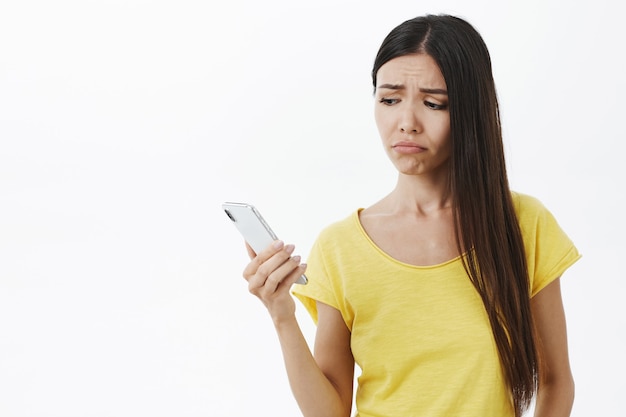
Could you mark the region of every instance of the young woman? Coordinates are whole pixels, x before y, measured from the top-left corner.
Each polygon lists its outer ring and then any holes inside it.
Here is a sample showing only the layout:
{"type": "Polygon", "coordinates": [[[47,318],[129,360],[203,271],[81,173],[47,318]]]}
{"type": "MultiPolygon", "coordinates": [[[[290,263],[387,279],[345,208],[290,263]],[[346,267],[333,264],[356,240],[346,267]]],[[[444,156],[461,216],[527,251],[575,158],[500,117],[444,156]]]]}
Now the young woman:
{"type": "Polygon", "coordinates": [[[355,399],[358,417],[423,416],[505,417],[522,415],[536,394],[535,416],[569,416],[575,390],[569,365],[565,322],[559,283],[560,275],[581,256],[549,212],[534,198],[510,191],[507,179],[497,102],[489,54],[483,40],[470,24],[454,16],[426,16],[403,22],[386,37],[378,53],[372,73],[375,92],[375,118],[386,153],[398,171],[398,181],[391,193],[369,208],[357,210],[348,217],[326,228],[319,236],[305,265],[293,254],[294,246],[278,241],[257,255],[249,249],[252,260],[243,272],[251,292],[261,299],[272,317],[281,344],[291,387],[304,416],[350,416],[352,406],[355,362],[361,370],[355,399]],[[302,301],[318,325],[313,356],[297,324],[291,286],[306,269],[310,284],[294,287],[294,294],[302,301]]]}

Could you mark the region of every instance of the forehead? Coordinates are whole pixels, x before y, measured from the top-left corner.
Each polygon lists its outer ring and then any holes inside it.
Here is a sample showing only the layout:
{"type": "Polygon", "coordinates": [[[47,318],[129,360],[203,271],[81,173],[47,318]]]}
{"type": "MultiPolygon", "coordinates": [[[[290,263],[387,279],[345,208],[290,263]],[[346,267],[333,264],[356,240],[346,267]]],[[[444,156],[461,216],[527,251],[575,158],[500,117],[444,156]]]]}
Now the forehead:
{"type": "Polygon", "coordinates": [[[446,85],[445,80],[436,62],[430,55],[424,54],[412,54],[393,58],[381,66],[376,75],[377,85],[386,84],[400,84],[404,85],[415,84],[419,87],[438,88],[446,89],[446,85]]]}

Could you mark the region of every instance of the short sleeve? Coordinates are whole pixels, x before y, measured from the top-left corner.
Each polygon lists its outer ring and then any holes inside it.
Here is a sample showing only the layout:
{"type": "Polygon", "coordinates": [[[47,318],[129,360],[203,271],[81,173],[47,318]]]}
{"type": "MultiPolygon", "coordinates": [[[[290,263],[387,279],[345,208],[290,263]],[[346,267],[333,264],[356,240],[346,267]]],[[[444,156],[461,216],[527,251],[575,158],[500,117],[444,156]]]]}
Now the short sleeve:
{"type": "Polygon", "coordinates": [[[318,320],[317,307],[316,302],[319,301],[335,308],[340,309],[340,307],[325,264],[322,248],[322,238],[318,237],[312,248],[307,261],[307,268],[306,275],[309,282],[305,285],[300,285],[296,284],[292,289],[292,294],[300,300],[316,324],[318,320]]]}
{"type": "Polygon", "coordinates": [[[581,257],[573,242],[563,230],[551,212],[539,201],[533,197],[517,194],[518,201],[516,205],[525,247],[530,278],[531,296],[535,295],[549,284],[559,277],[581,257]]]}

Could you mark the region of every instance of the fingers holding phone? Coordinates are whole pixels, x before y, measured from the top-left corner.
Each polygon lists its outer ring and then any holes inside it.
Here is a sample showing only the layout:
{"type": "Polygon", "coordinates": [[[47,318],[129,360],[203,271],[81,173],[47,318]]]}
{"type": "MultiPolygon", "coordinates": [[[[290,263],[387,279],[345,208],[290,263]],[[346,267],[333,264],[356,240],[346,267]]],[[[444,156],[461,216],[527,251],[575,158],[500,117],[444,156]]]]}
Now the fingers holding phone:
{"type": "Polygon", "coordinates": [[[295,248],[293,245],[286,245],[281,241],[275,241],[253,258],[244,270],[243,275],[248,282],[249,291],[260,299],[269,311],[275,321],[282,317],[290,316],[295,313],[295,304],[289,292],[290,287],[302,276],[306,269],[306,265],[300,263],[301,256],[291,256],[295,248]]]}
{"type": "MultiPolygon", "coordinates": [[[[295,246],[290,244],[286,245],[278,239],[257,255],[253,257],[251,261],[244,270],[243,276],[248,281],[250,291],[258,296],[260,292],[270,293],[274,293],[280,285],[290,286],[301,277],[297,273],[302,274],[306,266],[300,264],[301,259],[300,255],[292,256],[295,246]],[[295,273],[295,279],[289,279],[292,278],[295,273]]],[[[253,255],[254,251],[248,246],[248,254],[253,255]]]]}
{"type": "Polygon", "coordinates": [[[227,216],[239,231],[246,242],[246,248],[251,260],[244,270],[243,275],[248,283],[249,291],[260,299],[269,311],[275,322],[285,318],[293,318],[295,313],[295,304],[289,290],[294,283],[305,285],[309,281],[304,274],[307,265],[301,264],[300,255],[293,256],[295,247],[291,245],[286,245],[278,239],[276,235],[255,207],[246,203],[239,203],[227,202],[222,204],[222,208],[227,216]]]}
{"type": "MultiPolygon", "coordinates": [[[[246,246],[249,256],[253,258],[278,240],[276,235],[257,209],[251,204],[244,203],[224,202],[222,207],[227,216],[239,231],[246,241],[246,246]]],[[[303,273],[294,283],[305,285],[309,281],[303,273]]]]}

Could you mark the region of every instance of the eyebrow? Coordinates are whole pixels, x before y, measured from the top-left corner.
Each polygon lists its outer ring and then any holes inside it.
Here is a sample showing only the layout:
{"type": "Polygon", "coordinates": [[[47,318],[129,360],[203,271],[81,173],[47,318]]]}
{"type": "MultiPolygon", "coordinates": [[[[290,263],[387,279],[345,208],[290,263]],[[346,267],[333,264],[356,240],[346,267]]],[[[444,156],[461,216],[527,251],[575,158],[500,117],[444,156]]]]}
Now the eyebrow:
{"type": "MultiPolygon", "coordinates": [[[[446,89],[434,88],[420,88],[419,91],[425,93],[430,94],[434,94],[447,95],[448,93],[446,89]]],[[[405,86],[401,84],[383,84],[379,86],[377,86],[377,89],[381,89],[401,90],[405,89],[405,86]]]]}

